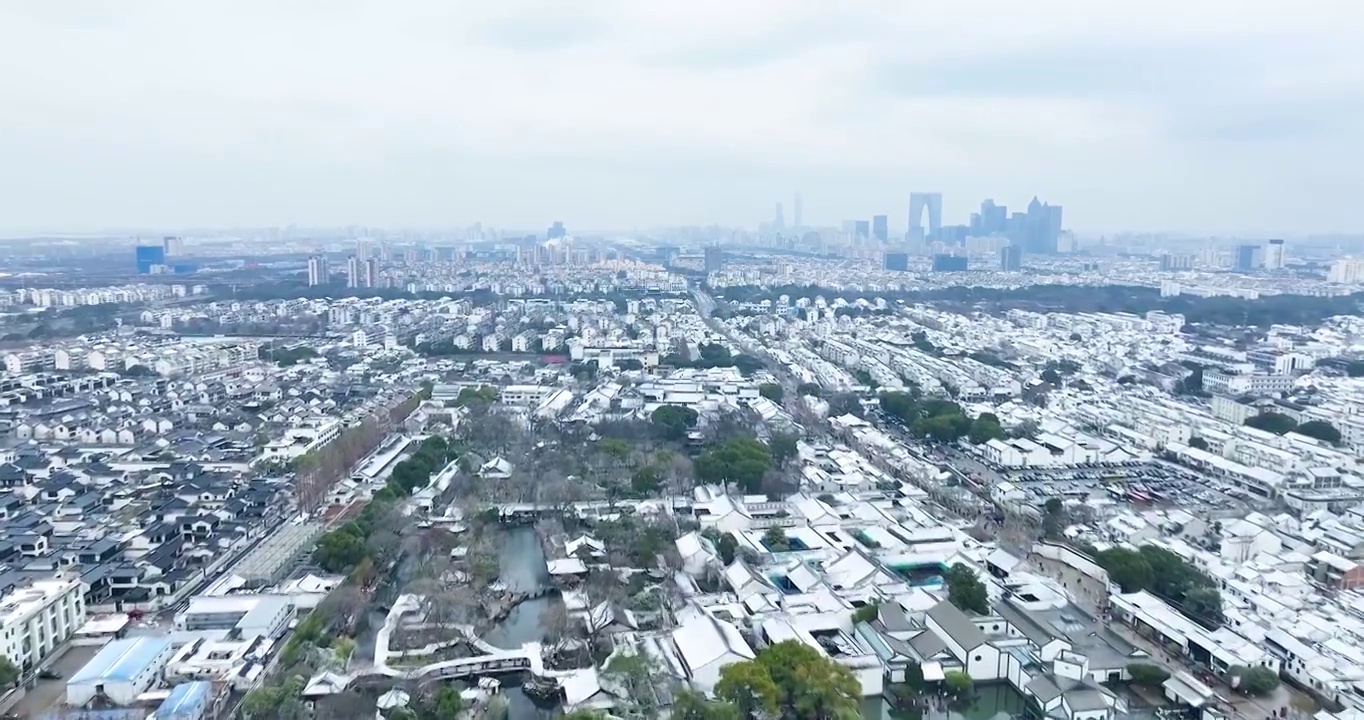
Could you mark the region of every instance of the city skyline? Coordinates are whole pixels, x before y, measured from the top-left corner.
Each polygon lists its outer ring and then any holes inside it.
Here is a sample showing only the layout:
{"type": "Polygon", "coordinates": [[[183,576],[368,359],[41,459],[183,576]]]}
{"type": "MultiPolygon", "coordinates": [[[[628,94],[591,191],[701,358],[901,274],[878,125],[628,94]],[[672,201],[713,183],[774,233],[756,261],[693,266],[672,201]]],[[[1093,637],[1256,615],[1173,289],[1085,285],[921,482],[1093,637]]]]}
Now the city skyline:
{"type": "Polygon", "coordinates": [[[582,229],[753,224],[776,188],[801,188],[803,225],[836,225],[842,218],[888,214],[894,230],[915,187],[942,191],[944,221],[958,222],[985,196],[1017,206],[1035,194],[1065,203],[1068,228],[1257,235],[1358,231],[1350,192],[1364,180],[1364,143],[1347,127],[1362,96],[1345,5],[1306,12],[1261,2],[1226,8],[1161,2],[1130,12],[1050,0],[1021,20],[996,1],[973,8],[840,9],[797,3],[596,4],[575,14],[533,2],[464,7],[414,1],[376,8],[345,4],[324,13],[289,4],[243,3],[226,12],[155,1],[109,13],[88,6],[0,8],[0,61],[17,68],[43,57],[44,73],[5,73],[0,83],[13,111],[0,120],[0,154],[8,158],[0,233],[86,232],[115,227],[221,227],[354,224],[440,228],[478,220],[495,226],[542,227],[559,217],[582,229]]]}

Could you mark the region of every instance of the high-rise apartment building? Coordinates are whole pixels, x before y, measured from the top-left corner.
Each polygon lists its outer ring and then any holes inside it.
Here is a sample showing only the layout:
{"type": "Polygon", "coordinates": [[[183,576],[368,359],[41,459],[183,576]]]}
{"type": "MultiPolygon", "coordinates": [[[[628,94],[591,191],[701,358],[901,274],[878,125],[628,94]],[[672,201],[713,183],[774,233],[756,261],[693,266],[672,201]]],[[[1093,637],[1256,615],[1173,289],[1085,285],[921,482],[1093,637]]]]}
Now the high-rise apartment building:
{"type": "Polygon", "coordinates": [[[162,246],[165,257],[176,257],[183,255],[183,239],[178,236],[165,236],[162,240],[162,246]]]}
{"type": "Polygon", "coordinates": [[[800,193],[796,193],[794,197],[793,208],[793,227],[798,230],[803,228],[803,208],[802,197],[800,193]]]}
{"type": "Polygon", "coordinates": [[[1250,272],[1256,269],[1260,263],[1261,248],[1257,245],[1251,245],[1247,244],[1238,246],[1235,255],[1233,269],[1239,272],[1250,272]]]}
{"type": "Polygon", "coordinates": [[[887,215],[876,215],[872,217],[871,230],[872,237],[879,242],[885,242],[889,240],[888,221],[887,215]]]}
{"type": "Polygon", "coordinates": [[[1283,239],[1269,239],[1266,243],[1264,250],[1264,268],[1267,270],[1280,270],[1284,268],[1285,264],[1285,247],[1283,239]]]}
{"type": "Polygon", "coordinates": [[[567,232],[563,222],[555,220],[547,232],[547,239],[557,239],[567,236],[567,232]]]}
{"type": "Polygon", "coordinates": [[[1011,244],[1000,249],[1000,270],[1007,272],[1013,272],[1020,271],[1023,266],[1023,254],[1021,245],[1011,244]]]}
{"type": "Polygon", "coordinates": [[[1195,258],[1193,255],[1178,255],[1166,254],[1161,256],[1161,271],[1178,271],[1193,270],[1195,258]]]}
{"type": "Polygon", "coordinates": [[[324,255],[318,254],[309,258],[307,267],[308,281],[308,286],[317,286],[329,283],[329,270],[327,260],[324,255]]]}
{"type": "Polygon", "coordinates": [[[785,222],[784,209],[782,203],[778,202],[775,206],[773,221],[773,229],[776,231],[781,231],[785,229],[785,222]]]}
{"type": "Polygon", "coordinates": [[[362,262],[357,256],[353,255],[348,257],[347,262],[347,288],[356,288],[365,287],[361,274],[361,268],[368,265],[368,260],[362,262]]]}
{"type": "Polygon", "coordinates": [[[356,246],[356,251],[355,256],[362,262],[369,259],[370,255],[370,245],[368,241],[362,239],[357,241],[356,246]]]}
{"type": "Polygon", "coordinates": [[[1327,282],[1351,284],[1357,284],[1364,280],[1364,260],[1347,258],[1334,261],[1329,268],[1327,276],[1327,282]]]}
{"type": "Polygon", "coordinates": [[[870,225],[869,221],[863,220],[856,220],[854,226],[854,236],[858,239],[868,239],[870,236],[870,225]]]}
{"type": "Polygon", "coordinates": [[[708,273],[719,271],[723,266],[723,251],[720,247],[714,246],[708,246],[704,248],[704,269],[708,273]]]}
{"type": "Polygon", "coordinates": [[[163,245],[140,245],[135,247],[135,261],[137,272],[141,274],[150,274],[154,268],[166,265],[166,255],[163,245]]]}
{"type": "Polygon", "coordinates": [[[369,258],[363,265],[362,279],[363,283],[362,287],[371,288],[379,287],[379,264],[378,260],[374,258],[369,258]]]}
{"type": "Polygon", "coordinates": [[[958,256],[946,254],[938,254],[933,256],[932,261],[932,272],[960,272],[968,270],[968,258],[965,256],[958,256]]]}

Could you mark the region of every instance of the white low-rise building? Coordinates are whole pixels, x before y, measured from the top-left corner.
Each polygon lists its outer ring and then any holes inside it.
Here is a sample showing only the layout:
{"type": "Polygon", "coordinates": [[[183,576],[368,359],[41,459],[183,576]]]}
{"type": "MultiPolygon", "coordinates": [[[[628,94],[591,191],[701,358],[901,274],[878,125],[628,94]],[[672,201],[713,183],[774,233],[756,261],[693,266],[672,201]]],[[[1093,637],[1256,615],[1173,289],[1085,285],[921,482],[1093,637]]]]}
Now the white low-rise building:
{"type": "Polygon", "coordinates": [[[60,575],[47,580],[39,580],[18,588],[0,598],[0,628],[4,632],[0,637],[0,652],[19,668],[35,668],[85,624],[86,616],[81,583],[78,577],[60,575]]]}

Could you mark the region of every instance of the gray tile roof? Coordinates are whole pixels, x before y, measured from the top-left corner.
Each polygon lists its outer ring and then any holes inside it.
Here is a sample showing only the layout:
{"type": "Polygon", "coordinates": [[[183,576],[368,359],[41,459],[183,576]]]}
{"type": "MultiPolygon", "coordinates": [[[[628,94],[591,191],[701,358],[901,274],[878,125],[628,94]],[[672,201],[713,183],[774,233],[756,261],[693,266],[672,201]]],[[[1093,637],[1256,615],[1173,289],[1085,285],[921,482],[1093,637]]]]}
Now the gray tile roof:
{"type": "Polygon", "coordinates": [[[966,650],[970,650],[985,644],[987,638],[983,632],[978,628],[966,614],[948,601],[943,601],[928,611],[928,616],[933,619],[954,642],[966,650]]]}

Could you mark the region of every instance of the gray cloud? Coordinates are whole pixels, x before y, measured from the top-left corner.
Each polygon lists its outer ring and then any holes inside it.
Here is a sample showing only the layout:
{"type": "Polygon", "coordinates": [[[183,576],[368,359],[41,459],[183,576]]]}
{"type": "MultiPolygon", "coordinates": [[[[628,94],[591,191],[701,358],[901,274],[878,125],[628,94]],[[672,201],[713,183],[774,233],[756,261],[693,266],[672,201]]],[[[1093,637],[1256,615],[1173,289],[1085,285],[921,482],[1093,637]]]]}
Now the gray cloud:
{"type": "Polygon", "coordinates": [[[1063,204],[1076,229],[1323,230],[1357,226],[1352,195],[1364,181],[1364,142],[1350,126],[1364,109],[1364,53],[1350,31],[1358,12],[1351,3],[1322,2],[1311,14],[1271,0],[1151,0],[1131,12],[1077,0],[1036,0],[1025,15],[1004,0],[925,5],[875,0],[839,9],[817,0],[604,0],[578,5],[532,0],[484,3],[413,0],[376,4],[355,0],[242,0],[229,6],[154,0],[0,5],[0,231],[223,224],[354,223],[445,227],[475,222],[533,228],[558,218],[577,228],[645,227],[655,223],[753,224],[770,215],[772,203],[803,190],[808,219],[827,223],[884,212],[901,224],[909,190],[943,189],[948,217],[960,221],[986,195],[1016,205],[1036,194],[1063,204]]]}

